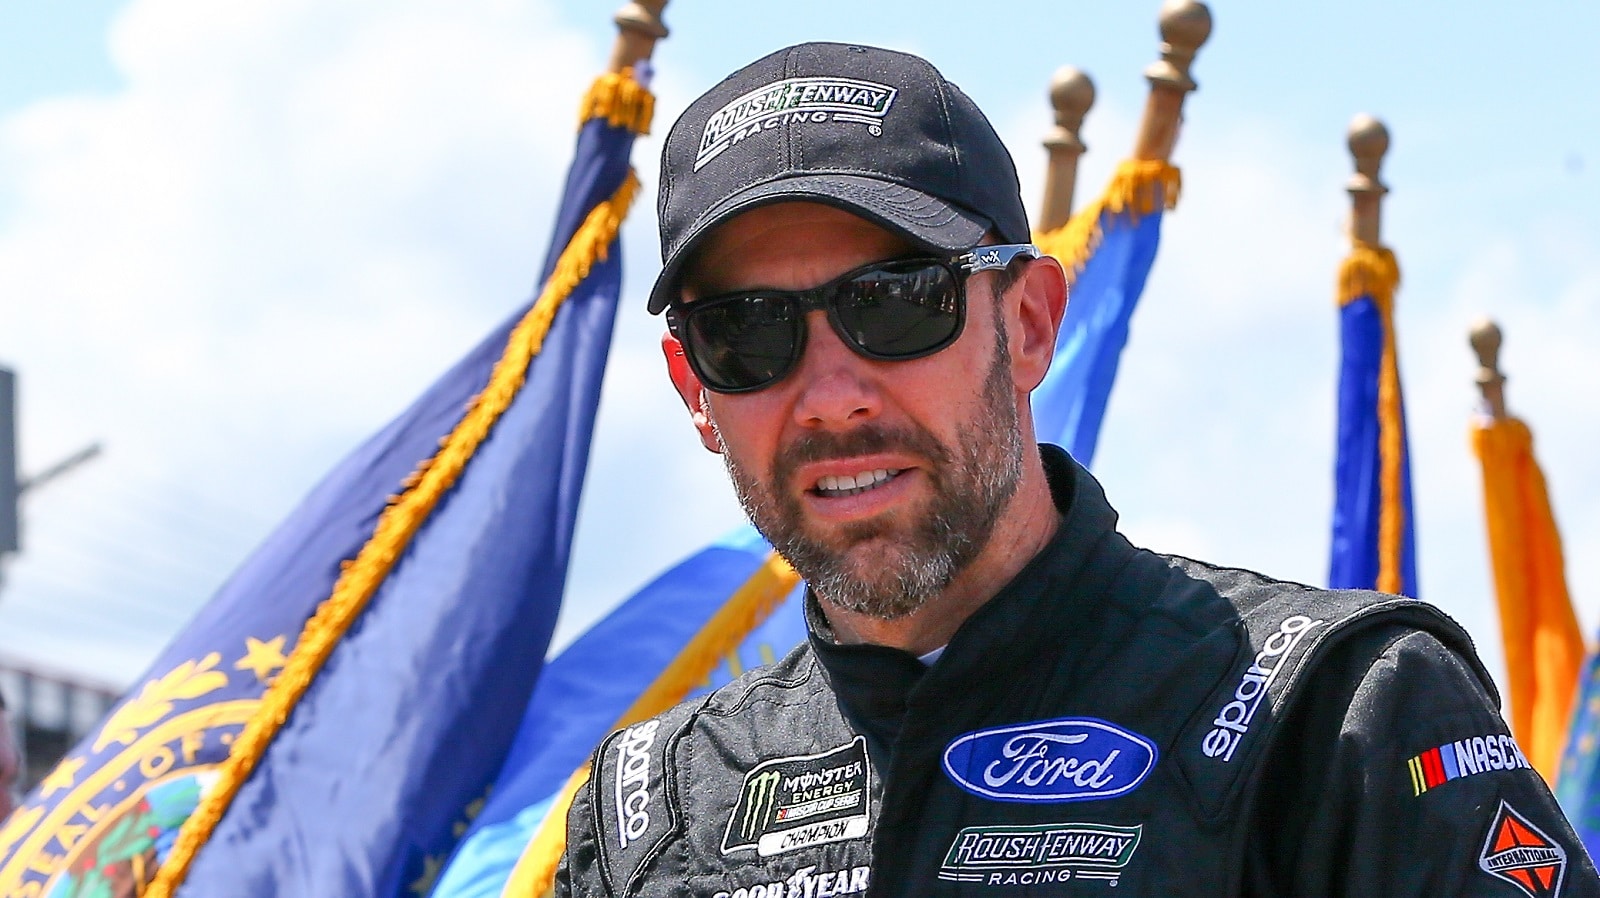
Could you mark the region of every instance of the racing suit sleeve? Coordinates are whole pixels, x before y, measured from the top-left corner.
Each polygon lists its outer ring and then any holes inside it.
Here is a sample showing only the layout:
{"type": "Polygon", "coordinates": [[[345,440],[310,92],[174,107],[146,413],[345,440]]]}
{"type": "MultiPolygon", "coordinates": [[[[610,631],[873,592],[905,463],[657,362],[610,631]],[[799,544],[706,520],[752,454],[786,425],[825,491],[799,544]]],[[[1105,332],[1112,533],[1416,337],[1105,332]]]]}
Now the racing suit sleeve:
{"type": "Polygon", "coordinates": [[[1600,878],[1542,778],[1527,765],[1489,694],[1467,663],[1431,635],[1408,628],[1386,627],[1352,637],[1323,659],[1283,722],[1261,775],[1246,854],[1244,894],[1261,898],[1296,895],[1479,896],[1486,898],[1555,898],[1559,896],[1600,896],[1600,878]]]}
{"type": "Polygon", "coordinates": [[[567,818],[566,847],[558,864],[553,885],[554,898],[590,898],[594,896],[610,896],[611,892],[602,873],[594,824],[593,787],[592,780],[576,791],[567,818]]]}

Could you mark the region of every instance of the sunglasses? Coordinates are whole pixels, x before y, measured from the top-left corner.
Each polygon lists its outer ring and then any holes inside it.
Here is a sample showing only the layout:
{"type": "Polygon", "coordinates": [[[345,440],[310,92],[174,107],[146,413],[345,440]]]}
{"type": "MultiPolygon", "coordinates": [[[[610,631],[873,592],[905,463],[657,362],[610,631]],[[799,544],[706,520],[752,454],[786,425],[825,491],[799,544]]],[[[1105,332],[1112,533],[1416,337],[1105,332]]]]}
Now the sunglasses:
{"type": "Polygon", "coordinates": [[[807,338],[806,313],[824,309],[836,335],[857,354],[873,360],[910,360],[933,354],[954,342],[963,331],[966,309],[965,279],[978,272],[1006,268],[1016,257],[1039,258],[1041,252],[1032,244],[985,245],[951,257],[921,257],[874,262],[847,272],[822,285],[803,290],[756,289],[667,306],[667,327],[683,346],[689,364],[705,387],[720,394],[760,390],[783,379],[801,359],[807,338]]]}

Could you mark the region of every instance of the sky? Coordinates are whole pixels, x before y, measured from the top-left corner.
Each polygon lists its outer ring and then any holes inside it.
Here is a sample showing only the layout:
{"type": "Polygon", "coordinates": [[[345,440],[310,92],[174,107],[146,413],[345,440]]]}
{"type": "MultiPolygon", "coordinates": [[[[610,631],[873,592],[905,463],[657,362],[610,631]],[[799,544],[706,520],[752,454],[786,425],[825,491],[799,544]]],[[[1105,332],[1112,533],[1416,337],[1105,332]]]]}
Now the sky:
{"type": "MultiPolygon", "coordinates": [[[[345,0],[337,5],[300,0],[82,0],[70,3],[0,3],[0,363],[19,374],[20,467],[28,475],[96,441],[102,455],[26,496],[22,553],[8,563],[0,590],[0,657],[125,687],[326,469],[390,418],[532,292],[573,141],[577,100],[610,51],[616,0],[345,0]]],[[[1586,633],[1600,625],[1600,468],[1590,460],[1600,433],[1600,368],[1590,358],[1600,330],[1600,116],[1587,88],[1600,7],[1551,2],[1505,5],[1218,2],[1175,155],[1185,186],[1136,317],[1097,453],[1096,472],[1136,544],[1315,584],[1326,579],[1337,361],[1336,269],[1348,246],[1345,127],[1357,112],[1379,115],[1391,131],[1383,230],[1403,269],[1396,318],[1412,445],[1421,593],[1466,625],[1493,671],[1502,676],[1477,470],[1466,435],[1478,403],[1467,330],[1484,313],[1504,327],[1508,405],[1531,424],[1566,542],[1569,580],[1586,633]]],[[[737,67],[784,44],[817,38],[874,44],[925,54],[985,109],[1015,154],[1030,204],[1041,195],[1050,74],[1071,63],[1096,80],[1077,195],[1092,196],[1131,147],[1158,42],[1155,3],[1015,1],[1001,12],[930,2],[765,4],[678,0],[664,14],[672,34],[655,53],[658,135],[691,98],[737,67]]],[[[660,322],[643,311],[659,255],[652,217],[658,137],[634,149],[644,188],[624,231],[625,280],[558,645],[665,567],[743,521],[718,460],[700,447],[660,364],[660,322]]]]}

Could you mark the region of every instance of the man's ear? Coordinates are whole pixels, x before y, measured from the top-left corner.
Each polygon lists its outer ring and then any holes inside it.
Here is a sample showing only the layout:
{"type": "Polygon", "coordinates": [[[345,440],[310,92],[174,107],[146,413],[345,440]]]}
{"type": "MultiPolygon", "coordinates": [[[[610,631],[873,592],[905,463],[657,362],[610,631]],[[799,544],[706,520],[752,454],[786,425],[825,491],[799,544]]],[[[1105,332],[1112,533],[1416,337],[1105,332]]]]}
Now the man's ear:
{"type": "Polygon", "coordinates": [[[681,342],[668,331],[663,334],[661,344],[666,360],[669,375],[680,397],[691,414],[691,419],[701,438],[703,444],[708,450],[720,454],[720,444],[710,420],[710,412],[704,388],[687,362],[681,342]]]}
{"type": "Polygon", "coordinates": [[[1013,374],[1018,390],[1031,391],[1041,383],[1049,369],[1068,298],[1068,286],[1062,266],[1054,257],[1047,256],[1030,262],[1012,291],[1018,301],[1018,321],[1010,334],[1013,374]]]}

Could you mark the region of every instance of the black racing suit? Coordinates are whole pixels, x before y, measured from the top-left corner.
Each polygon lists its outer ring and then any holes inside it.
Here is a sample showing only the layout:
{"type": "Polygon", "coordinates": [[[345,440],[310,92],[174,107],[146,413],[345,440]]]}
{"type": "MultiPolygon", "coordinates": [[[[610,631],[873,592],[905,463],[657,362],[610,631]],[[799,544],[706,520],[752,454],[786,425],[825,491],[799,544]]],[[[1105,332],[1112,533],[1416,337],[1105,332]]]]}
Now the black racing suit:
{"type": "Polygon", "coordinates": [[[835,644],[814,600],[808,597],[809,644],[706,697],[607,737],[569,814],[568,847],[556,880],[556,895],[689,895],[707,898],[832,898],[837,895],[1358,896],[1600,896],[1600,878],[1548,791],[1507,734],[1494,689],[1461,628],[1427,604],[1374,593],[1315,589],[1136,549],[1115,530],[1116,515],[1089,474],[1054,447],[1042,449],[1062,524],[1047,548],[961,627],[935,665],[888,647],[835,644]]]}

